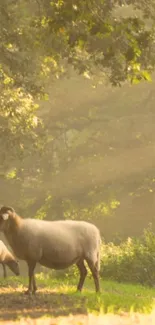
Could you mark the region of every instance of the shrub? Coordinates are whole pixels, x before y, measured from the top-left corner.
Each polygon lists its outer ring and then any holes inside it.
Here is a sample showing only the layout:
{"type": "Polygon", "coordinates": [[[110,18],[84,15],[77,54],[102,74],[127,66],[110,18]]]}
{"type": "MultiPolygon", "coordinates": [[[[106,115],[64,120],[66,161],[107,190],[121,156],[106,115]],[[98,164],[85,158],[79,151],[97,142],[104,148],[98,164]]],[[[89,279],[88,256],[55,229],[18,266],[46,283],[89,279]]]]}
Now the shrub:
{"type": "Polygon", "coordinates": [[[129,238],[124,242],[117,246],[112,243],[107,244],[107,245],[103,243],[102,247],[101,262],[101,277],[108,279],[125,282],[138,283],[149,285],[155,285],[155,236],[153,232],[150,227],[145,230],[142,237],[138,239],[133,238],[129,238]]]}

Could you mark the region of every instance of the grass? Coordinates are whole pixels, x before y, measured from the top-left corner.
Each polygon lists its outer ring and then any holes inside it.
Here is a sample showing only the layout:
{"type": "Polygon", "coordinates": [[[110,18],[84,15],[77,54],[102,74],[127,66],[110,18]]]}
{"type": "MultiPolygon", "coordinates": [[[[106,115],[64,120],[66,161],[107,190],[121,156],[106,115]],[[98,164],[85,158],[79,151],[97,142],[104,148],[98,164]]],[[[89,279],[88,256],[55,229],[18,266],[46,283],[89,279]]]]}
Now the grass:
{"type": "Polygon", "coordinates": [[[15,313],[17,317],[23,313],[18,311],[20,305],[20,311],[26,310],[27,314],[31,316],[32,306],[35,315],[40,310],[39,314],[46,315],[44,314],[55,316],[81,313],[82,314],[93,313],[97,314],[102,313],[109,313],[119,314],[123,312],[132,313],[130,312],[150,313],[153,309],[155,305],[155,289],[146,287],[139,285],[126,284],[109,281],[105,281],[101,280],[101,293],[97,295],[94,291],[94,284],[92,279],[87,279],[84,286],[83,292],[81,293],[76,292],[77,279],[56,279],[42,273],[36,275],[37,279],[38,289],[36,296],[29,297],[25,296],[22,292],[27,285],[27,278],[18,277],[9,277],[8,279],[0,281],[0,293],[1,317],[3,317],[2,306],[7,319],[7,315],[3,301],[7,300],[8,307],[10,302],[10,309],[13,310],[13,318],[15,313]],[[12,305],[12,301],[14,301],[13,307],[12,305]]]}

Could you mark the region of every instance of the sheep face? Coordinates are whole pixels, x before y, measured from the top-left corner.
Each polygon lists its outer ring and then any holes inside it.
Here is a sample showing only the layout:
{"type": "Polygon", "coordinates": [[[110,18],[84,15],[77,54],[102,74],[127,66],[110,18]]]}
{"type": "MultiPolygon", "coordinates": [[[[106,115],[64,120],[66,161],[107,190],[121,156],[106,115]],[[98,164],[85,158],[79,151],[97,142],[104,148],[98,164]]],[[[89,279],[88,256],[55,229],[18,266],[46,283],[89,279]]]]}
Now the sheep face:
{"type": "Polygon", "coordinates": [[[17,276],[21,275],[20,274],[19,267],[19,263],[15,260],[11,260],[6,263],[7,265],[13,273],[17,276]]]}
{"type": "Polygon", "coordinates": [[[11,217],[13,217],[13,216],[15,212],[13,208],[9,207],[7,207],[3,206],[2,208],[1,206],[0,213],[0,230],[1,232],[5,231],[5,228],[6,230],[11,217]]]}

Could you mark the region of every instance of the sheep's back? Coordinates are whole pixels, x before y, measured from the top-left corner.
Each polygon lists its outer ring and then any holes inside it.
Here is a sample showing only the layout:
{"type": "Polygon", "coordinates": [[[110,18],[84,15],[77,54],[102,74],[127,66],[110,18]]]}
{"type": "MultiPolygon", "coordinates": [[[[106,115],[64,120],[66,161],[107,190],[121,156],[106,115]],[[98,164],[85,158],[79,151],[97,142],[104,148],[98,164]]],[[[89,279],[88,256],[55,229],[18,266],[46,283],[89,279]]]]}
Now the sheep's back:
{"type": "Polygon", "coordinates": [[[100,242],[100,237],[99,230],[93,224],[82,221],[63,220],[55,221],[48,221],[32,219],[25,219],[21,230],[20,237],[27,250],[28,249],[27,244],[32,254],[38,252],[40,255],[40,259],[42,254],[48,257],[49,253],[61,258],[64,253],[65,259],[69,251],[69,253],[71,258],[75,256],[79,256],[87,252],[94,250],[99,246],[100,242]]]}
{"type": "Polygon", "coordinates": [[[59,240],[62,238],[67,241],[72,240],[73,243],[79,241],[79,240],[85,244],[85,246],[88,242],[88,245],[100,241],[100,234],[98,228],[94,225],[90,223],[83,221],[68,220],[48,221],[32,219],[26,219],[24,224],[23,227],[23,232],[28,235],[28,234],[32,234],[35,239],[35,237],[46,238],[52,238],[55,240],[59,240]]]}

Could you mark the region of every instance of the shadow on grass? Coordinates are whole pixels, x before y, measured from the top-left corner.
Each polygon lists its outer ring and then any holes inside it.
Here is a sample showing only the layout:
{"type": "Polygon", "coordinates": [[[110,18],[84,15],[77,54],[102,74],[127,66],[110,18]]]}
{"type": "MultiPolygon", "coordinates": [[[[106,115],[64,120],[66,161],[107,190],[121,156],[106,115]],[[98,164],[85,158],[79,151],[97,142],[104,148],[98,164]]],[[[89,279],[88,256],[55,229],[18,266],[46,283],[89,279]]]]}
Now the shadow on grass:
{"type": "Polygon", "coordinates": [[[70,314],[87,314],[85,303],[86,297],[79,297],[75,295],[69,295],[61,293],[49,292],[40,292],[38,291],[36,295],[29,296],[22,293],[24,292],[14,292],[6,292],[0,293],[0,320],[9,320],[16,319],[22,317],[38,318],[45,315],[50,316],[66,316],[70,314]]]}
{"type": "Polygon", "coordinates": [[[14,320],[22,318],[29,317],[33,319],[45,316],[52,317],[74,315],[82,314],[85,315],[89,312],[110,312],[114,313],[135,311],[142,312],[151,312],[154,306],[154,289],[150,290],[144,287],[123,285],[111,282],[102,282],[102,294],[97,294],[92,291],[92,287],[86,286],[82,293],[76,293],[76,288],[68,285],[63,287],[59,284],[46,287],[45,284],[40,285],[36,294],[36,295],[27,296],[23,293],[24,287],[12,281],[7,284],[0,285],[0,321],[10,320],[14,320]]]}

